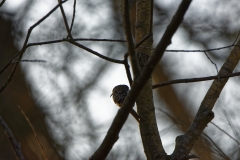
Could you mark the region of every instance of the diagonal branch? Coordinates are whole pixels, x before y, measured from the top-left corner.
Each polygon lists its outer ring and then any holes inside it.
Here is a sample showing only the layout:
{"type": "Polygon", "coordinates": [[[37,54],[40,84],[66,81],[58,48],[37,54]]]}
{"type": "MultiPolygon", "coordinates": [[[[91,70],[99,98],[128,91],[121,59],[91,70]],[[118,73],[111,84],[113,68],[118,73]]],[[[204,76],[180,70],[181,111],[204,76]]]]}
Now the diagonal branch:
{"type": "Polygon", "coordinates": [[[0,2],[0,7],[4,4],[6,0],[2,0],[1,4],[0,2]]]}
{"type": "MultiPolygon", "coordinates": [[[[155,51],[151,57],[141,73],[134,82],[131,89],[124,102],[123,101],[123,106],[120,108],[111,125],[108,131],[108,132],[99,148],[96,151],[90,158],[92,160],[105,159],[108,154],[112,148],[112,147],[117,140],[118,139],[118,135],[128,116],[130,111],[134,105],[135,102],[141,90],[150,77],[155,67],[160,60],[165,50],[170,43],[172,37],[176,31],[182,21],[185,14],[191,2],[190,0],[183,0],[174,16],[173,17],[164,34],[155,51]]],[[[165,157],[167,155],[162,155],[163,157],[156,157],[156,159],[158,158],[159,159],[165,157]]]]}
{"type": "MultiPolygon", "coordinates": [[[[194,143],[195,143],[202,133],[204,129],[210,121],[214,118],[214,114],[212,110],[222,90],[227,82],[229,78],[224,78],[220,79],[214,80],[212,84],[204,98],[194,119],[191,125],[185,134],[177,137],[176,140],[176,146],[174,152],[173,152],[171,157],[176,158],[180,156],[185,156],[189,153],[192,148],[194,143]]],[[[228,74],[232,73],[234,69],[238,63],[240,59],[240,48],[236,46],[234,48],[225,62],[222,67],[218,74],[219,76],[228,74]]],[[[240,39],[237,44],[240,45],[240,39]]]]}

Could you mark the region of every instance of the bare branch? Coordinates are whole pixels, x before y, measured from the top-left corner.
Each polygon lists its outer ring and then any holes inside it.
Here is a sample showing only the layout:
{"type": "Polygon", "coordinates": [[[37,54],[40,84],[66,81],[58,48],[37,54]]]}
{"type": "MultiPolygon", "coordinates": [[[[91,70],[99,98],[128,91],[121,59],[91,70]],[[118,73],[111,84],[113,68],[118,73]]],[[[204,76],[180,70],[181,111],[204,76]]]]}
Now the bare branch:
{"type": "Polygon", "coordinates": [[[5,66],[1,69],[0,73],[1,75],[4,71],[4,69],[5,71],[12,62],[15,58],[19,56],[19,53],[15,55],[5,66]]]}
{"type": "Polygon", "coordinates": [[[44,60],[18,60],[11,62],[13,63],[26,62],[35,62],[46,63],[48,61],[44,60]]]}
{"type": "Polygon", "coordinates": [[[235,72],[237,73],[232,73],[220,75],[205,77],[195,78],[183,79],[179,79],[163,82],[162,83],[153,85],[152,88],[155,89],[159,87],[161,87],[173,84],[184,83],[198,82],[202,81],[206,81],[216,79],[218,80],[222,78],[227,78],[231,77],[240,76],[240,72],[235,72]]]}
{"type": "Polygon", "coordinates": [[[135,80],[136,76],[138,76],[140,72],[140,68],[137,57],[135,51],[135,47],[133,39],[132,31],[131,30],[131,26],[129,11],[128,0],[123,0],[124,4],[124,16],[123,14],[124,18],[125,29],[125,34],[127,41],[128,47],[128,51],[130,58],[130,62],[131,60],[132,67],[134,78],[135,80]]]}
{"type": "Polygon", "coordinates": [[[41,149],[44,156],[45,160],[49,160],[48,159],[45,152],[43,147],[41,143],[39,138],[38,137],[34,127],[30,121],[29,119],[19,105],[18,107],[23,115],[25,119],[26,119],[32,130],[35,136],[35,138],[36,138],[41,149]]]}
{"type": "Polygon", "coordinates": [[[218,68],[216,64],[216,62],[215,64],[207,54],[208,53],[204,52],[205,54],[212,64],[214,64],[217,72],[218,74],[218,68]]]}
{"type": "Polygon", "coordinates": [[[20,145],[16,140],[11,130],[8,126],[7,124],[1,116],[0,117],[0,123],[2,127],[10,142],[14,152],[14,154],[16,158],[16,159],[21,160],[25,160],[25,159],[21,150],[20,145]]]}
{"type": "MultiPolygon", "coordinates": [[[[126,42],[125,40],[121,40],[109,39],[102,39],[86,38],[75,38],[77,39],[73,39],[73,41],[94,41],[109,42],[126,42]]],[[[28,43],[26,47],[27,48],[31,46],[42,45],[57,43],[64,42],[67,40],[63,39],[58,39],[60,40],[55,40],[47,41],[32,43],[28,43]]]]}
{"type": "MultiPolygon", "coordinates": [[[[53,8],[53,9],[37,22],[28,29],[28,32],[26,37],[25,40],[24,44],[22,48],[16,56],[17,57],[18,55],[18,60],[22,60],[21,59],[24,53],[27,48],[26,45],[27,47],[28,40],[33,29],[42,22],[50,15],[59,7],[59,4],[58,5],[53,8]]],[[[2,92],[7,86],[11,81],[17,68],[18,64],[19,63],[15,63],[13,68],[8,78],[2,87],[1,86],[0,93],[2,93],[2,92]]],[[[1,74],[10,64],[8,63],[1,71],[1,74]]],[[[67,1],[62,1],[60,4],[61,4],[67,1]]],[[[9,62],[11,63],[15,58],[14,58],[9,62]]]]}
{"type": "Polygon", "coordinates": [[[239,147],[240,145],[240,143],[233,137],[221,128],[219,126],[212,122],[210,122],[210,123],[220,130],[222,132],[225,134],[234,141],[238,144],[239,147]]]}
{"type": "Polygon", "coordinates": [[[68,33],[68,36],[66,36],[71,38],[69,39],[73,39],[72,34],[71,36],[71,32],[69,28],[66,16],[64,10],[62,6],[62,4],[61,0],[58,0],[58,1],[60,8],[64,21],[65,26],[68,33]]]}
{"type": "MultiPolygon", "coordinates": [[[[165,50],[165,52],[207,52],[217,50],[227,49],[228,48],[238,46],[239,48],[240,45],[236,45],[232,44],[233,45],[230,45],[222,47],[210,49],[202,50],[165,50]]],[[[142,46],[141,47],[141,48],[145,48],[153,50],[155,50],[155,48],[150,48],[142,46]]]]}
{"type": "MultiPolygon", "coordinates": [[[[124,102],[123,101],[123,106],[120,108],[111,125],[102,143],[95,153],[89,158],[92,160],[104,159],[108,154],[114,144],[117,140],[118,139],[118,135],[128,116],[130,111],[134,105],[135,102],[141,90],[150,77],[155,67],[161,58],[165,50],[170,43],[172,37],[176,31],[182,21],[183,18],[191,2],[192,1],[186,0],[184,0],[180,5],[176,13],[167,28],[164,34],[155,51],[144,68],[143,70],[137,78],[132,85],[132,87],[124,102]]],[[[161,155],[163,157],[167,155],[161,155]]]]}
{"type": "Polygon", "coordinates": [[[124,64],[124,61],[122,60],[118,60],[107,57],[102,55],[97,52],[90,49],[72,40],[67,39],[63,39],[66,41],[79,47],[80,48],[81,48],[99,57],[105,60],[116,63],[123,64],[124,64]]]}
{"type": "Polygon", "coordinates": [[[227,156],[217,144],[206,134],[204,133],[203,135],[208,138],[216,149],[219,154],[223,157],[228,160],[230,160],[227,156]]]}
{"type": "Polygon", "coordinates": [[[77,38],[72,40],[77,41],[96,41],[109,42],[126,42],[126,40],[122,40],[112,39],[103,39],[89,38],[77,38]]]}
{"type": "Polygon", "coordinates": [[[235,136],[239,139],[239,135],[235,127],[234,127],[232,122],[231,121],[231,120],[227,114],[227,113],[223,108],[223,113],[227,120],[229,125],[230,125],[231,128],[235,136]]]}

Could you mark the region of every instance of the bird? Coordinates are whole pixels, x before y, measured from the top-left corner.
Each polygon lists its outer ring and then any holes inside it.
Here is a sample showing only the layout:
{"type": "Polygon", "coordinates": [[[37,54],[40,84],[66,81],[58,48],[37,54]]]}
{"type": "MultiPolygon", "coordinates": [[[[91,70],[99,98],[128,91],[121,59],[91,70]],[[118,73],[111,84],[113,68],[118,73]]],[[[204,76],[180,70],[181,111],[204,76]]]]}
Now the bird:
{"type": "MultiPolygon", "coordinates": [[[[130,88],[126,85],[118,85],[114,87],[112,91],[112,95],[111,93],[110,97],[112,96],[114,103],[119,107],[121,107],[124,101],[124,100],[128,93],[129,89],[130,88]]],[[[136,112],[133,108],[130,112],[135,119],[140,123],[140,117],[137,112],[136,112]]]]}

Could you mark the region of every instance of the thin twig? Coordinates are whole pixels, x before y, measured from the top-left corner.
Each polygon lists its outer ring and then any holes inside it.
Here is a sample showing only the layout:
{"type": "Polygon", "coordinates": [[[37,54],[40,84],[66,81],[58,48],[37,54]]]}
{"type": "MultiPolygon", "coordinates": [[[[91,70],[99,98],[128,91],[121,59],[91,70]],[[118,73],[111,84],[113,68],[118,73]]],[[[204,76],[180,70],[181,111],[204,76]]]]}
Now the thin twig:
{"type": "MultiPolygon", "coordinates": [[[[24,44],[22,48],[16,56],[16,57],[19,56],[18,59],[19,60],[21,60],[22,57],[24,52],[25,52],[28,40],[33,29],[42,22],[50,15],[59,7],[59,3],[58,5],[57,5],[49,12],[42,18],[28,29],[28,31],[24,44]]],[[[19,63],[15,63],[11,72],[8,78],[2,87],[1,86],[0,93],[2,93],[2,92],[7,86],[11,81],[17,68],[18,64],[19,63]]],[[[1,69],[1,74],[9,65],[9,63],[6,65],[7,67],[4,67],[2,71],[1,69]]],[[[60,4],[64,3],[67,1],[62,1],[60,4]]],[[[14,59],[14,58],[10,61],[10,64],[14,59]]]]}
{"type": "MultiPolygon", "coordinates": [[[[75,38],[77,39],[73,39],[73,41],[94,41],[109,42],[126,42],[126,40],[122,40],[108,39],[102,39],[86,38],[75,38]]],[[[31,46],[42,45],[57,43],[64,42],[67,40],[63,39],[58,39],[60,40],[55,40],[47,41],[32,43],[28,43],[26,47],[27,48],[31,46]]]]}
{"type": "Polygon", "coordinates": [[[8,67],[17,56],[19,56],[19,53],[15,55],[5,66],[1,69],[0,73],[1,75],[4,71],[4,69],[5,71],[8,67]]]}
{"type": "Polygon", "coordinates": [[[0,117],[0,124],[2,127],[10,142],[14,152],[14,154],[16,158],[16,159],[21,160],[25,160],[25,159],[21,150],[20,145],[16,140],[14,136],[14,135],[11,130],[8,126],[7,124],[1,116],[0,117]]]}
{"type": "Polygon", "coordinates": [[[204,52],[205,54],[212,64],[214,64],[218,75],[218,68],[216,64],[216,62],[215,64],[207,54],[208,53],[204,52]]]}
{"type": "Polygon", "coordinates": [[[215,124],[216,123],[211,122],[209,122],[213,125],[225,134],[230,138],[235,141],[238,145],[239,147],[240,145],[240,143],[233,137],[225,131],[215,124]]]}
{"type": "Polygon", "coordinates": [[[103,39],[89,38],[77,38],[73,40],[76,41],[96,41],[109,42],[126,42],[126,40],[122,40],[112,39],[103,39]]]}
{"type": "Polygon", "coordinates": [[[239,139],[240,139],[239,137],[239,133],[238,135],[237,131],[233,125],[233,124],[229,118],[229,116],[228,116],[226,111],[223,109],[222,111],[228,122],[228,123],[230,126],[235,136],[239,139]]]}
{"type": "Polygon", "coordinates": [[[66,41],[79,47],[80,48],[81,48],[99,57],[105,60],[116,63],[120,64],[124,64],[124,60],[118,60],[111,58],[108,57],[100,54],[98,52],[94,51],[89,48],[85,47],[85,46],[74,41],[69,39],[63,39],[66,41]]]}
{"type": "Polygon", "coordinates": [[[130,16],[129,11],[128,0],[123,0],[124,5],[123,9],[124,8],[123,16],[124,20],[124,26],[125,34],[127,42],[128,47],[128,51],[130,58],[131,63],[132,65],[132,69],[134,77],[134,80],[138,74],[139,76],[140,71],[140,67],[139,64],[138,59],[135,52],[135,44],[134,44],[132,32],[131,27],[130,16]]]}
{"type": "MultiPolygon", "coordinates": [[[[240,45],[236,45],[232,44],[233,45],[230,45],[222,47],[210,49],[202,50],[165,50],[165,52],[207,52],[211,51],[218,50],[226,49],[231,47],[240,46],[240,45]]],[[[152,48],[141,46],[141,48],[145,48],[153,50],[155,50],[155,48],[152,48]]]]}
{"type": "Polygon", "coordinates": [[[203,133],[202,134],[210,140],[213,145],[217,150],[219,152],[221,156],[228,160],[231,160],[229,158],[222,150],[209,136],[207,134],[203,133]]]}
{"type": "Polygon", "coordinates": [[[13,63],[26,62],[36,62],[47,63],[47,61],[45,60],[18,60],[11,62],[13,63]]]}
{"type": "Polygon", "coordinates": [[[40,141],[40,140],[37,135],[36,131],[34,127],[27,116],[26,115],[25,113],[19,105],[18,107],[23,115],[25,119],[26,119],[32,130],[35,136],[35,138],[36,138],[41,149],[44,156],[45,160],[49,160],[48,159],[45,152],[43,147],[40,141]]]}
{"type": "Polygon", "coordinates": [[[75,17],[76,7],[76,0],[74,0],[73,11],[73,15],[71,24],[70,29],[70,33],[72,30],[73,26],[75,17]]]}
{"type": "Polygon", "coordinates": [[[160,87],[161,87],[173,84],[182,83],[188,83],[195,82],[204,81],[222,78],[227,78],[231,77],[240,76],[240,72],[235,72],[237,73],[232,73],[228,74],[220,75],[205,77],[195,78],[183,79],[179,79],[168,81],[153,85],[152,88],[154,89],[160,87]]]}
{"type": "Polygon", "coordinates": [[[69,28],[66,16],[62,5],[61,0],[58,0],[58,1],[60,8],[64,21],[65,26],[68,33],[68,36],[66,36],[71,38],[69,39],[73,39],[73,38],[71,34],[71,32],[69,28]]]}

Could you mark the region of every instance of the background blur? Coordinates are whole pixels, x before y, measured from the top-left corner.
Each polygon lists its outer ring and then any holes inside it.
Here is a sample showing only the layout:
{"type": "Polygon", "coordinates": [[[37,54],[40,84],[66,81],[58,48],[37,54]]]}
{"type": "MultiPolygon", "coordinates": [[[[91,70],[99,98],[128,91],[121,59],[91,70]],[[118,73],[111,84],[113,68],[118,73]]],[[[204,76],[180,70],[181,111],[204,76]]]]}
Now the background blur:
{"type": "MultiPolygon", "coordinates": [[[[106,61],[68,43],[58,43],[54,44],[35,46],[28,48],[22,59],[31,59],[46,60],[48,63],[21,63],[12,81],[0,96],[0,114],[9,125],[21,146],[26,159],[33,160],[43,159],[41,151],[31,129],[17,106],[18,104],[30,119],[35,128],[49,159],[64,159],[71,160],[88,159],[100,145],[118,109],[113,102],[110,96],[113,87],[119,84],[128,84],[124,66],[106,61]]],[[[236,39],[240,26],[240,6],[238,0],[227,1],[223,0],[194,0],[191,5],[180,28],[174,36],[168,49],[187,50],[216,48],[231,45],[236,39]]],[[[239,146],[235,140],[240,141],[239,109],[240,105],[240,77],[234,77],[229,80],[214,108],[215,117],[205,130],[203,135],[195,146],[193,152],[205,159],[240,159],[239,146]]],[[[198,108],[212,81],[205,81],[196,83],[176,84],[154,90],[154,97],[159,130],[165,148],[168,154],[172,153],[175,143],[176,136],[186,131],[195,115],[198,108]]],[[[57,1],[50,2],[46,0],[38,1],[25,0],[14,2],[7,0],[0,9],[0,68],[4,67],[7,62],[20,50],[24,42],[28,29],[57,5],[57,1]]],[[[125,39],[122,21],[121,6],[121,1],[101,0],[77,1],[75,19],[72,34],[74,38],[88,38],[125,39]]],[[[217,70],[203,52],[166,52],[153,74],[153,80],[155,84],[165,81],[182,78],[188,78],[217,75],[217,70]]],[[[121,132],[119,140],[114,146],[107,159],[122,160],[146,159],[143,150],[138,124],[130,115],[121,132]]],[[[67,34],[59,8],[42,23],[34,29],[29,39],[29,43],[55,40],[65,38],[67,34]]],[[[181,1],[175,0],[154,0],[154,44],[157,44],[181,1]]],[[[123,59],[124,54],[127,50],[125,42],[103,42],[81,41],[80,43],[108,57],[119,59],[123,59]]],[[[0,126],[0,159],[15,159],[9,141],[0,126]]],[[[227,58],[232,48],[228,49],[206,52],[219,69],[227,58]]],[[[69,24],[71,23],[73,11],[73,0],[69,0],[63,5],[69,24]]],[[[0,77],[0,85],[2,86],[10,73],[12,65],[0,77]]],[[[132,17],[135,9],[133,4],[131,9],[132,17]]],[[[239,64],[234,71],[240,71],[239,64]]]]}

